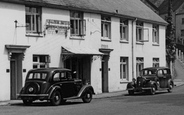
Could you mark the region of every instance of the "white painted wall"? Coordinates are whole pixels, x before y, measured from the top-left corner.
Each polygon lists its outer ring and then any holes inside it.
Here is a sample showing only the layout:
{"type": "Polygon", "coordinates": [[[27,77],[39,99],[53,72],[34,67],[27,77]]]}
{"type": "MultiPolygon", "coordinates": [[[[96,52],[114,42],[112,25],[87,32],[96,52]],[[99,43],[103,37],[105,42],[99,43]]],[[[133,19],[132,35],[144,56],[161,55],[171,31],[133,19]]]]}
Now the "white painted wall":
{"type": "MultiPolygon", "coordinates": [[[[126,89],[127,82],[131,81],[133,75],[132,70],[134,70],[134,77],[136,74],[136,57],[144,57],[145,67],[152,66],[152,58],[157,56],[160,60],[160,65],[165,67],[165,26],[160,26],[159,34],[160,34],[160,46],[152,46],[152,24],[145,23],[145,27],[149,28],[149,42],[145,42],[144,45],[140,45],[136,44],[135,39],[135,22],[129,20],[129,42],[125,43],[120,43],[119,38],[119,18],[113,17],[111,18],[112,22],[111,24],[112,38],[112,42],[101,41],[101,15],[97,14],[89,13],[85,13],[84,17],[86,20],[86,35],[83,40],[75,40],[70,38],[70,32],[68,29],[68,36],[55,34],[47,34],[41,37],[26,36],[25,27],[21,27],[15,28],[15,24],[14,21],[17,20],[19,26],[25,25],[25,6],[1,2],[0,3],[0,16],[1,14],[0,29],[0,66],[1,77],[0,84],[0,100],[10,100],[10,73],[6,73],[6,69],[10,69],[10,62],[8,59],[7,51],[5,48],[5,44],[30,45],[30,48],[26,49],[25,56],[23,62],[23,69],[26,69],[27,71],[32,68],[32,60],[33,54],[41,54],[50,55],[51,59],[50,67],[56,67],[61,66],[61,46],[65,45],[74,46],[80,46],[89,47],[98,50],[104,45],[109,46],[107,47],[114,50],[110,53],[109,64],[110,71],[109,72],[109,92],[115,91],[122,90],[126,89]],[[120,57],[129,57],[129,81],[120,81],[120,57]],[[132,39],[133,37],[134,51],[134,68],[132,68],[132,39]]],[[[102,93],[102,89],[101,70],[100,72],[101,64],[101,56],[94,56],[92,61],[91,70],[91,83],[94,88],[95,93],[102,93]]],[[[42,8],[42,27],[44,31],[44,28],[46,19],[53,19],[57,20],[70,21],[70,16],[69,11],[57,9],[47,8],[42,8]]],[[[27,72],[23,73],[23,85],[25,78],[27,72]]]]}

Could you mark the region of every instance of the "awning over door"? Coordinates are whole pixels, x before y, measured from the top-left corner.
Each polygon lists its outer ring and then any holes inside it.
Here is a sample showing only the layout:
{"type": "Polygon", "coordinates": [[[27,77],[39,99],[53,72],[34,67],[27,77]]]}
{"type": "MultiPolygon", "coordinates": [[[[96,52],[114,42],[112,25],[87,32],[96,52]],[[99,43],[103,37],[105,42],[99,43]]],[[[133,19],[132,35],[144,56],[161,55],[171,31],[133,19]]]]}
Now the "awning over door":
{"type": "Polygon", "coordinates": [[[66,46],[62,46],[62,54],[65,55],[75,55],[73,54],[80,55],[103,55],[103,53],[102,53],[97,50],[87,47],[79,47],[71,46],[73,47],[69,46],[71,47],[66,46]]]}

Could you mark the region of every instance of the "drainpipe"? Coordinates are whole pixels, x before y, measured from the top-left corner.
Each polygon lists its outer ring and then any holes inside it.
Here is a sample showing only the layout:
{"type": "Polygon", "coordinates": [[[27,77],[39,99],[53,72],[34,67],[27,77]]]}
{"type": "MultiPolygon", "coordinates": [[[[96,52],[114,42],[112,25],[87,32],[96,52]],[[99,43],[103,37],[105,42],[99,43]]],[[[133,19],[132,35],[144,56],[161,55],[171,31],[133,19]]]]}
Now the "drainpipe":
{"type": "Polygon", "coordinates": [[[132,52],[131,50],[132,54],[132,79],[135,78],[134,73],[134,22],[138,21],[137,20],[137,18],[135,18],[132,22],[132,50],[131,48],[132,52]]]}

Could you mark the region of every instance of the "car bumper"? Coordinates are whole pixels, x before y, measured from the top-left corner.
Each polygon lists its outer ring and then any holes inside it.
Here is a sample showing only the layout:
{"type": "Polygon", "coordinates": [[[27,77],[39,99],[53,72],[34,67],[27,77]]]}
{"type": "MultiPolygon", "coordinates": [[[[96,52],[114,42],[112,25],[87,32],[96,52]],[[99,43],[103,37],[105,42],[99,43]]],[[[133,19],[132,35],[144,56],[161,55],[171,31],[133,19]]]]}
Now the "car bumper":
{"type": "Polygon", "coordinates": [[[132,87],[134,88],[127,88],[127,90],[132,90],[136,92],[138,92],[146,90],[151,90],[151,87],[140,87],[136,88],[132,87]]]}
{"type": "Polygon", "coordinates": [[[40,100],[43,99],[48,99],[49,95],[50,94],[18,94],[18,98],[31,100],[35,100],[40,99],[40,100]]]}

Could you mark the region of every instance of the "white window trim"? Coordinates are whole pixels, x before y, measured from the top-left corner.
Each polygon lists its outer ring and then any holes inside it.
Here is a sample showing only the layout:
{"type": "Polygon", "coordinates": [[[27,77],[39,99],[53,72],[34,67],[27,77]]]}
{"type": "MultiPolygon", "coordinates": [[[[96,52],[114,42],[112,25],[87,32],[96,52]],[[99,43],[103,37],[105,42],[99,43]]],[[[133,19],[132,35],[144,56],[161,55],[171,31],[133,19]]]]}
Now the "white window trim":
{"type": "Polygon", "coordinates": [[[124,33],[120,31],[120,36],[120,42],[128,42],[129,41],[128,36],[129,31],[128,28],[128,21],[127,24],[125,24],[122,22],[120,22],[120,29],[121,31],[121,27],[123,30],[124,26],[126,30],[125,32],[126,36],[125,34],[126,38],[122,37],[121,36],[123,36],[122,33],[124,33]]]}
{"type": "MultiPolygon", "coordinates": [[[[103,40],[107,40],[107,41],[111,40],[111,20],[102,20],[101,18],[101,25],[102,25],[101,29],[102,27],[101,32],[101,39],[103,40]],[[106,32],[104,28],[105,28],[105,24],[109,25],[108,26],[108,33],[107,36],[108,34],[107,38],[106,35],[104,38],[104,34],[102,37],[102,32],[105,33],[106,32]]],[[[107,16],[102,16],[105,17],[109,17],[107,16]]],[[[110,18],[111,18],[111,17],[110,16],[110,18]]]]}
{"type": "Polygon", "coordinates": [[[120,70],[120,74],[121,74],[123,75],[120,75],[120,77],[121,82],[127,82],[129,79],[129,68],[128,61],[128,57],[120,57],[120,70]],[[123,72],[123,68],[122,69],[121,67],[123,67],[123,65],[127,66],[126,67],[126,78],[122,78],[124,77],[122,72],[123,72]],[[122,60],[126,59],[125,60],[125,61],[122,60]]]}

